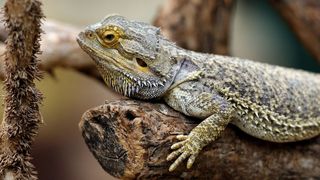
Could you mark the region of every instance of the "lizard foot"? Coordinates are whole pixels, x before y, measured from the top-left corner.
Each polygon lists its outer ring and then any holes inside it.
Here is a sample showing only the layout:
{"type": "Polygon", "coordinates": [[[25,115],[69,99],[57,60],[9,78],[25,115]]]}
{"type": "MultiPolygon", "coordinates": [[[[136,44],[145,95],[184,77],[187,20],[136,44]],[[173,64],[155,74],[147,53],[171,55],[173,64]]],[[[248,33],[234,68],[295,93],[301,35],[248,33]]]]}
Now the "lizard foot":
{"type": "Polygon", "coordinates": [[[199,142],[195,139],[197,139],[194,135],[190,134],[188,135],[178,135],[176,138],[181,141],[177,143],[176,143],[171,146],[171,149],[176,150],[167,156],[167,161],[170,161],[176,158],[176,159],[169,169],[170,172],[175,170],[184,160],[188,158],[187,165],[187,169],[190,169],[192,166],[195,160],[202,148],[202,147],[199,142]]]}

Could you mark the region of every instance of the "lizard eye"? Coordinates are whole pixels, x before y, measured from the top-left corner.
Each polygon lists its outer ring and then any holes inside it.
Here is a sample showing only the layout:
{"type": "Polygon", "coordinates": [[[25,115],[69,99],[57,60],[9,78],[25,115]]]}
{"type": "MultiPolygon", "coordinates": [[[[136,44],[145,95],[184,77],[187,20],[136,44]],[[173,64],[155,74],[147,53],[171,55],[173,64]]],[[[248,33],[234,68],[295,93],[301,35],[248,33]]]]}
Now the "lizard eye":
{"type": "Polygon", "coordinates": [[[113,41],[115,37],[114,34],[107,34],[104,36],[104,40],[108,42],[112,42],[113,41]]]}
{"type": "Polygon", "coordinates": [[[103,38],[104,43],[106,43],[108,45],[114,45],[116,42],[117,44],[117,42],[119,38],[119,36],[116,32],[112,31],[105,31],[103,34],[102,38],[103,38]]]}
{"type": "Polygon", "coordinates": [[[100,29],[97,29],[96,31],[99,37],[98,39],[100,43],[104,46],[108,48],[114,48],[119,42],[120,38],[125,38],[124,31],[118,27],[114,26],[108,26],[100,29]]]}

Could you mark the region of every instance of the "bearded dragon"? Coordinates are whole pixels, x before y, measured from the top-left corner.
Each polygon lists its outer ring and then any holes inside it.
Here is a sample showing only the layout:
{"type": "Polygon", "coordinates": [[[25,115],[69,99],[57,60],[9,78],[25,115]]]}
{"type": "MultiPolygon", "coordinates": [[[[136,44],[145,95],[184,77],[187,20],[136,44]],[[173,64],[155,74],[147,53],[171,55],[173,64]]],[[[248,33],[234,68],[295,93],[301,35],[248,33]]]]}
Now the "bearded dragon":
{"type": "Polygon", "coordinates": [[[82,49],[89,54],[94,61],[106,84],[117,92],[125,96],[145,100],[161,98],[172,108],[182,113],[203,120],[187,135],[177,135],[179,141],[171,146],[174,151],[166,157],[168,161],[174,160],[168,171],[173,171],[178,165],[187,159],[187,168],[191,168],[197,156],[204,147],[218,138],[230,122],[245,132],[257,138],[278,143],[293,142],[311,138],[320,134],[320,74],[271,65],[233,57],[199,53],[183,49],[179,47],[162,36],[159,29],[149,24],[129,20],[119,15],[110,15],[100,22],[89,26],[79,34],[77,40],[82,49]]]}

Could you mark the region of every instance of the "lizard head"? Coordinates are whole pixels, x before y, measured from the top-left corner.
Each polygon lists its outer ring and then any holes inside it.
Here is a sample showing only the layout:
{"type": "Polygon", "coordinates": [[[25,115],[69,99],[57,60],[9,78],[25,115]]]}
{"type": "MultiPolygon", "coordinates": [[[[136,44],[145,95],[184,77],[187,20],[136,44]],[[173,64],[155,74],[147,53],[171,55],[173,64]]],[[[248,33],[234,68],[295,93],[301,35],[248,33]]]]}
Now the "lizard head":
{"type": "Polygon", "coordinates": [[[95,62],[106,84],[111,87],[116,91],[126,96],[144,99],[149,99],[158,97],[165,93],[174,80],[175,75],[179,68],[181,63],[174,56],[172,51],[174,44],[166,40],[160,33],[160,29],[142,22],[131,21],[119,15],[112,15],[107,17],[102,21],[88,27],[82,32],[78,36],[77,40],[81,48],[90,55],[95,62]]]}

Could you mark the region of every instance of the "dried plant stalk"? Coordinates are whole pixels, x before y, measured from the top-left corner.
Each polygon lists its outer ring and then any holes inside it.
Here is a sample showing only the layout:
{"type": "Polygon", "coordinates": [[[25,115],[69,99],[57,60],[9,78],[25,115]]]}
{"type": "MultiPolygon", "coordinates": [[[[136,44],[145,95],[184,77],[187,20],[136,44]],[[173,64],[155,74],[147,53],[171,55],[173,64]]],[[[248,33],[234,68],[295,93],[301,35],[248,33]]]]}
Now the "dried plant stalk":
{"type": "Polygon", "coordinates": [[[34,80],[39,79],[39,71],[37,67],[38,61],[36,56],[39,51],[40,46],[39,42],[41,30],[40,26],[43,15],[41,9],[41,3],[36,0],[8,0],[4,6],[5,14],[5,19],[6,25],[9,31],[8,37],[6,41],[5,65],[6,77],[4,87],[6,92],[5,99],[5,108],[4,119],[1,125],[0,140],[0,179],[37,179],[36,172],[33,165],[30,163],[31,155],[30,157],[31,145],[41,122],[41,116],[39,112],[39,105],[42,99],[42,95],[35,86],[34,80]]]}

